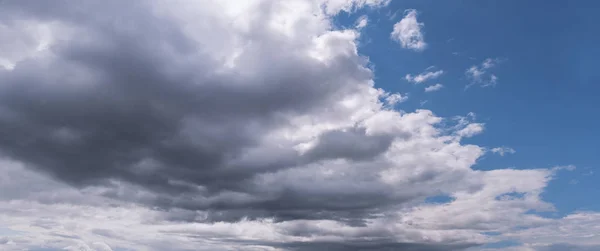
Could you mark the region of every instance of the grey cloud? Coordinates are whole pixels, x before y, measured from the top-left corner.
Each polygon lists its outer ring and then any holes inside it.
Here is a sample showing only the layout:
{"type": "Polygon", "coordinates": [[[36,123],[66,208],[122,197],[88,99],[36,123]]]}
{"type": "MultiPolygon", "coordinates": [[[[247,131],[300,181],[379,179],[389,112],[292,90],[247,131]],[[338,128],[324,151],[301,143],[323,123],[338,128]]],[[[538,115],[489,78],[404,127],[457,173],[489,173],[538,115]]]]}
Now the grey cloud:
{"type": "MultiPolygon", "coordinates": [[[[0,239],[2,246],[13,240],[24,247],[80,245],[91,248],[96,241],[134,250],[223,250],[259,250],[271,247],[287,250],[461,250],[481,242],[479,230],[458,225],[421,227],[402,221],[417,213],[420,200],[436,194],[464,193],[467,198],[483,189],[471,167],[482,153],[479,147],[461,145],[458,136],[434,125],[441,120],[428,111],[406,113],[389,110],[380,102],[382,90],[375,90],[367,61],[356,54],[355,31],[331,31],[323,24],[330,16],[315,17],[313,12],[302,13],[294,25],[274,28],[271,22],[279,17],[278,5],[289,1],[263,1],[247,11],[253,15],[228,17],[223,12],[239,10],[236,1],[207,1],[198,6],[175,6],[169,1],[43,1],[2,1],[0,11],[0,23],[12,32],[22,30],[22,46],[13,47],[0,38],[0,47],[14,50],[11,60],[18,58],[12,70],[0,66],[0,156],[20,164],[0,164],[0,204],[0,223],[31,231],[21,236],[0,239]],[[26,55],[35,45],[35,37],[22,27],[40,22],[51,34],[49,47],[33,57],[26,55]],[[234,67],[228,67],[231,55],[237,56],[234,67]],[[236,4],[226,11],[221,5],[236,4]]],[[[516,175],[505,183],[527,184],[531,181],[516,175]]],[[[439,215],[434,211],[429,215],[423,206],[424,220],[439,215]]],[[[384,1],[360,1],[360,6],[384,1]]],[[[545,184],[546,180],[533,176],[532,180],[545,184]]],[[[465,214],[463,209],[456,211],[456,219],[465,214]]],[[[355,6],[350,2],[332,7],[355,6]]],[[[531,209],[516,205],[519,212],[531,209]]],[[[480,205],[475,197],[473,207],[480,205]]]]}
{"type": "Polygon", "coordinates": [[[534,249],[537,251],[593,251],[600,250],[600,246],[595,245],[587,246],[580,245],[566,244],[555,244],[553,245],[545,246],[534,249]]]}
{"type": "Polygon", "coordinates": [[[320,136],[317,145],[306,154],[318,159],[325,158],[346,158],[354,160],[370,159],[388,150],[395,136],[387,135],[367,135],[365,128],[351,128],[345,131],[339,130],[329,131],[320,136]]]}
{"type": "MultiPolygon", "coordinates": [[[[270,37],[261,37],[251,51],[271,58],[277,65],[257,66],[259,78],[244,78],[232,73],[216,74],[218,64],[173,23],[146,13],[144,2],[129,2],[117,9],[113,1],[99,7],[97,2],[87,1],[77,6],[61,2],[45,7],[30,1],[8,1],[7,9],[27,17],[43,18],[60,22],[76,27],[76,39],[60,41],[51,47],[53,56],[19,62],[14,70],[0,72],[0,107],[4,116],[0,116],[0,151],[8,157],[23,161],[67,183],[78,186],[105,184],[110,179],[124,180],[161,193],[197,192],[189,187],[171,182],[175,180],[205,186],[211,194],[225,190],[245,190],[244,181],[255,174],[289,167],[298,161],[291,161],[249,168],[243,163],[238,163],[238,168],[225,168],[227,162],[249,148],[256,147],[263,134],[287,123],[281,114],[304,114],[332,98],[349,83],[346,79],[368,79],[370,74],[353,62],[341,59],[329,66],[315,64],[308,59],[292,53],[266,54],[274,47],[270,37]],[[136,168],[147,159],[157,164],[155,168],[136,168]],[[136,30],[124,29],[115,19],[134,26],[136,30]],[[189,63],[180,63],[181,59],[194,60],[189,63]],[[104,17],[109,8],[112,16],[104,17]]],[[[330,153],[313,153],[326,157],[349,151],[342,146],[330,143],[330,153]]],[[[362,154],[351,148],[349,154],[362,154]]]]}
{"type": "Polygon", "coordinates": [[[405,243],[389,242],[378,240],[374,241],[348,242],[345,243],[331,242],[310,242],[303,243],[299,242],[295,243],[288,243],[283,246],[291,250],[302,251],[314,250],[317,251],[324,250],[345,251],[356,250],[389,251],[393,250],[412,251],[457,251],[465,249],[473,245],[445,245],[427,244],[405,243]]]}

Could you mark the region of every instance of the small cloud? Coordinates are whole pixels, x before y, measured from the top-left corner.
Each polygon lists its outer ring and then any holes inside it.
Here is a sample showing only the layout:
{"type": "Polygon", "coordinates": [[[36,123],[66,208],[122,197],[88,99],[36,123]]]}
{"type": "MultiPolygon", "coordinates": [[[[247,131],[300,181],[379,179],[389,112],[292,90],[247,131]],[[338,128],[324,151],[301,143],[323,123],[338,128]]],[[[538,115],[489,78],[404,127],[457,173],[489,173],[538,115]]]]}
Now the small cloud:
{"type": "Polygon", "coordinates": [[[395,106],[395,105],[403,102],[407,100],[408,99],[408,95],[403,95],[399,93],[394,93],[392,94],[388,93],[384,93],[380,95],[383,99],[386,106],[391,107],[395,106]]]}
{"type": "Polygon", "coordinates": [[[442,70],[438,70],[440,71],[430,72],[424,72],[415,76],[408,74],[405,77],[405,78],[408,82],[412,82],[418,84],[418,83],[422,83],[429,80],[435,79],[442,75],[445,72],[442,70]]]}
{"type": "Polygon", "coordinates": [[[492,149],[491,148],[491,152],[497,154],[501,155],[499,156],[504,156],[506,154],[513,154],[517,152],[512,148],[508,147],[497,147],[492,149]]]}
{"type": "Polygon", "coordinates": [[[465,127],[457,132],[457,135],[461,137],[471,137],[481,133],[484,129],[484,124],[482,123],[472,123],[470,124],[469,124],[465,127]]]}
{"type": "Polygon", "coordinates": [[[438,83],[439,84],[432,85],[425,88],[425,92],[432,92],[437,91],[443,88],[443,85],[438,83]]]}
{"type": "Polygon", "coordinates": [[[368,18],[365,14],[357,19],[355,27],[360,30],[368,25],[368,18]]]}
{"type": "Polygon", "coordinates": [[[495,67],[501,61],[498,59],[487,58],[479,65],[474,65],[468,68],[465,72],[465,74],[470,81],[470,84],[467,85],[466,88],[471,87],[469,86],[477,84],[482,87],[495,86],[499,78],[494,74],[489,73],[489,70],[495,67]]]}
{"type": "Polygon", "coordinates": [[[495,66],[499,61],[500,60],[496,59],[487,58],[482,64],[482,68],[487,69],[489,69],[495,66]]]}
{"type": "Polygon", "coordinates": [[[425,24],[417,22],[417,11],[413,9],[405,10],[405,15],[403,19],[394,25],[393,30],[390,36],[394,40],[400,43],[403,48],[410,49],[416,51],[422,51],[426,48],[427,44],[425,43],[423,34],[421,30],[425,24]]]}
{"type": "Polygon", "coordinates": [[[557,166],[552,168],[553,171],[559,171],[561,170],[572,171],[576,169],[576,166],[574,165],[567,165],[563,166],[557,166]]]}
{"type": "Polygon", "coordinates": [[[428,104],[428,100],[424,100],[420,102],[420,106],[424,106],[427,102],[428,104]]]}

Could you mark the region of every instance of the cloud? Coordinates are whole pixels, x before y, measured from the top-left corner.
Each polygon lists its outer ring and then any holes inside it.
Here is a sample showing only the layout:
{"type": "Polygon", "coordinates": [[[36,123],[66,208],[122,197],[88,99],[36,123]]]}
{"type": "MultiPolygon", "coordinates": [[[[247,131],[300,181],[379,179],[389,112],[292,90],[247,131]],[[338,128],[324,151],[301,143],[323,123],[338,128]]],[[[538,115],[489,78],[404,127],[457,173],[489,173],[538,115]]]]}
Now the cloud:
{"type": "Polygon", "coordinates": [[[362,15],[364,16],[359,17],[357,21],[356,22],[356,29],[361,29],[367,26],[368,24],[368,17],[366,15],[362,15]]]}
{"type": "Polygon", "coordinates": [[[315,4],[320,4],[324,5],[324,10],[326,14],[330,15],[334,15],[342,11],[349,12],[359,9],[367,7],[376,8],[380,8],[388,5],[392,0],[319,0],[317,1],[313,1],[317,3],[315,4]]]}
{"type": "Polygon", "coordinates": [[[399,93],[385,93],[385,91],[382,95],[383,100],[384,98],[385,103],[388,107],[392,107],[396,105],[397,104],[404,102],[407,100],[408,100],[408,95],[403,95],[399,93]]]}
{"type": "Polygon", "coordinates": [[[513,154],[517,152],[512,148],[508,147],[495,147],[497,148],[492,148],[491,151],[493,153],[501,155],[499,156],[504,156],[506,154],[513,154]]]}
{"type": "Polygon", "coordinates": [[[498,78],[495,74],[489,73],[489,70],[495,67],[498,63],[502,62],[498,59],[487,58],[479,65],[474,65],[469,68],[465,71],[465,75],[466,75],[470,82],[470,83],[467,87],[474,85],[479,85],[483,87],[495,86],[497,84],[498,78]]]}
{"type": "Polygon", "coordinates": [[[2,51],[10,49],[10,66],[0,70],[0,225],[8,234],[0,236],[0,249],[161,250],[353,250],[357,248],[419,250],[459,250],[495,241],[485,233],[552,224],[552,220],[527,213],[533,210],[549,210],[553,207],[539,198],[556,169],[475,171],[471,168],[485,152],[485,148],[462,141],[483,131],[483,124],[475,122],[475,115],[445,119],[428,110],[402,111],[392,108],[407,96],[375,88],[374,74],[357,48],[358,30],[335,28],[331,19],[340,11],[352,11],[359,7],[382,7],[387,1],[294,0],[284,1],[180,1],[176,6],[163,1],[79,1],[78,3],[17,1],[4,2],[1,10],[2,37],[19,37],[19,45],[0,43],[2,51]],[[450,196],[451,202],[436,204],[426,202],[429,197],[450,196]]]}
{"type": "Polygon", "coordinates": [[[417,11],[413,9],[405,10],[405,15],[403,19],[394,25],[393,30],[390,36],[394,40],[400,43],[402,47],[408,49],[416,51],[423,51],[428,45],[425,43],[423,34],[421,30],[425,24],[417,22],[417,11]]]}
{"type": "Polygon", "coordinates": [[[480,133],[483,132],[484,126],[484,124],[480,123],[473,123],[466,126],[466,127],[458,131],[457,134],[462,137],[471,137],[480,133]]]}
{"type": "Polygon", "coordinates": [[[441,76],[444,72],[443,70],[437,70],[439,71],[434,71],[424,72],[415,76],[408,74],[405,77],[406,80],[417,84],[425,82],[429,80],[431,80],[436,79],[441,76]]]}
{"type": "Polygon", "coordinates": [[[432,92],[437,91],[443,88],[443,85],[438,83],[437,84],[429,86],[425,88],[425,92],[432,92]]]}
{"type": "Polygon", "coordinates": [[[596,234],[600,216],[597,212],[577,212],[561,218],[549,220],[547,223],[536,227],[524,229],[504,234],[504,238],[517,240],[536,251],[572,250],[577,251],[597,250],[600,245],[600,237],[596,234]]]}

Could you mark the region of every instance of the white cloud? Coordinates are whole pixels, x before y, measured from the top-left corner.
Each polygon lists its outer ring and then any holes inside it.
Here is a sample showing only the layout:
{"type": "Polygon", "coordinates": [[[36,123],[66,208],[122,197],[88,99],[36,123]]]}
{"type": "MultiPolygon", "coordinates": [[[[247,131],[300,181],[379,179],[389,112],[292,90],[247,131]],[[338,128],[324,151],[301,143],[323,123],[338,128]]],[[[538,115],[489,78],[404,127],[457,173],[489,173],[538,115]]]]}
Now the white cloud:
{"type": "Polygon", "coordinates": [[[423,51],[428,45],[425,43],[423,34],[421,30],[424,26],[423,23],[419,23],[417,20],[417,14],[418,14],[416,10],[411,9],[405,11],[405,15],[403,19],[394,25],[393,30],[391,34],[391,38],[396,41],[400,43],[402,47],[416,51],[423,51]]]}
{"type": "Polygon", "coordinates": [[[462,137],[471,137],[481,133],[484,129],[484,124],[480,123],[471,123],[464,128],[458,131],[457,134],[462,137]]]}
{"type": "Polygon", "coordinates": [[[474,65],[470,67],[465,71],[465,74],[471,83],[466,86],[469,87],[472,85],[479,85],[482,87],[496,86],[498,79],[498,77],[494,74],[489,73],[489,70],[495,67],[501,61],[498,59],[487,58],[479,65],[474,65]]]}
{"type": "Polygon", "coordinates": [[[412,82],[417,84],[425,82],[429,80],[437,79],[437,78],[441,76],[444,72],[443,70],[437,70],[439,71],[434,71],[424,72],[415,76],[415,75],[408,74],[404,77],[408,82],[412,82]]]}
{"type": "Polygon", "coordinates": [[[561,218],[555,219],[548,219],[545,223],[535,227],[510,232],[503,234],[502,238],[509,240],[515,240],[524,243],[523,247],[536,251],[557,251],[562,250],[587,251],[598,250],[600,247],[600,235],[597,234],[600,229],[600,214],[597,212],[577,212],[561,218]]]}
{"type": "Polygon", "coordinates": [[[317,3],[320,4],[324,4],[326,14],[330,15],[334,15],[342,11],[349,12],[366,7],[380,8],[389,4],[392,0],[318,0],[317,3]]]}
{"type": "Polygon", "coordinates": [[[499,156],[504,156],[506,154],[513,154],[517,152],[512,148],[508,147],[495,147],[497,148],[492,148],[491,151],[493,153],[501,155],[499,156]]]}
{"type": "MultiPolygon", "coordinates": [[[[319,245],[335,243],[349,245],[362,242],[404,250],[404,245],[419,245],[447,251],[449,246],[482,244],[497,240],[484,233],[494,231],[526,237],[527,232],[515,232],[510,229],[571,224],[530,214],[531,210],[552,210],[539,196],[558,169],[476,171],[472,169],[486,149],[461,140],[483,132],[484,124],[476,123],[474,114],[447,120],[428,110],[404,111],[393,109],[393,105],[406,100],[407,95],[377,89],[368,62],[357,52],[357,30],[338,30],[332,23],[333,15],[342,10],[385,5],[388,1],[362,0],[202,1],[180,1],[175,5],[160,1],[104,1],[99,6],[86,1],[46,8],[15,1],[5,2],[0,12],[19,35],[27,38],[38,31],[18,28],[53,24],[48,44],[57,50],[36,50],[40,41],[25,44],[16,55],[10,57],[13,70],[0,70],[0,126],[2,130],[0,174],[0,231],[0,250],[17,250],[43,248],[90,250],[290,250],[296,245],[314,245],[308,250],[319,250],[319,245]],[[424,202],[428,197],[448,195],[452,202],[434,204],[424,202]],[[110,15],[123,18],[124,23],[105,18],[110,15]]],[[[416,84],[439,76],[440,70],[409,78],[416,84]]]]}
{"type": "Polygon", "coordinates": [[[556,171],[564,170],[568,171],[572,171],[576,169],[576,166],[572,165],[566,165],[562,166],[558,166],[551,168],[556,171]]]}
{"type": "Polygon", "coordinates": [[[385,97],[385,101],[388,106],[393,106],[399,103],[401,103],[407,100],[408,98],[408,96],[407,95],[403,95],[399,93],[388,94],[386,93],[385,97]]]}
{"type": "Polygon", "coordinates": [[[429,86],[425,88],[425,92],[432,92],[437,91],[443,88],[443,85],[438,83],[437,84],[429,86]]]}
{"type": "Polygon", "coordinates": [[[368,17],[365,15],[362,16],[357,19],[355,27],[358,29],[361,29],[367,26],[368,24],[368,17]]]}

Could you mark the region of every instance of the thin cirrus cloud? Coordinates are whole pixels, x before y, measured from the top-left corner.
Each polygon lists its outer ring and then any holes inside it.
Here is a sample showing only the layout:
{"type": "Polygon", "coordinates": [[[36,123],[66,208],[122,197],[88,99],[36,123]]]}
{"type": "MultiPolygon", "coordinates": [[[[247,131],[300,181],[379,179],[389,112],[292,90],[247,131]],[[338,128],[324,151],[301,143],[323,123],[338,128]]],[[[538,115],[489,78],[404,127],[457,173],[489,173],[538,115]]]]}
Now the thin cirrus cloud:
{"type": "Polygon", "coordinates": [[[418,14],[416,10],[412,9],[410,10],[406,10],[403,18],[393,26],[393,30],[390,35],[393,40],[398,42],[404,48],[416,51],[422,51],[426,49],[427,44],[424,40],[424,36],[422,30],[425,24],[418,22],[417,17],[418,14]]]}
{"type": "MultiPolygon", "coordinates": [[[[363,7],[381,8],[388,1],[290,0],[269,2],[268,9],[262,1],[180,1],[175,5],[162,1],[108,1],[97,4],[92,1],[48,2],[5,1],[0,11],[3,23],[0,37],[14,36],[24,43],[0,43],[1,51],[12,51],[4,60],[11,66],[0,70],[0,166],[0,250],[64,249],[69,250],[391,250],[464,250],[497,241],[486,233],[499,232],[535,244],[530,227],[545,232],[577,221],[548,219],[528,212],[553,209],[540,195],[556,173],[569,169],[555,168],[528,170],[504,169],[485,171],[472,169],[487,148],[462,141],[485,131],[474,115],[448,119],[424,109],[406,112],[393,109],[393,105],[405,101],[407,96],[375,88],[374,73],[357,49],[360,29],[339,30],[333,22],[334,15],[363,7]],[[425,199],[442,195],[453,199],[447,203],[428,203],[425,199]],[[527,196],[507,196],[516,192],[527,196]]],[[[593,230],[591,223],[578,232],[581,237],[593,230]]]]}
{"type": "Polygon", "coordinates": [[[467,86],[467,88],[473,85],[478,85],[482,87],[486,87],[495,86],[498,81],[498,77],[494,74],[489,71],[502,61],[496,58],[487,58],[479,65],[474,65],[468,68],[465,72],[465,74],[470,82],[467,86]]]}
{"type": "Polygon", "coordinates": [[[361,29],[367,26],[369,21],[367,16],[365,14],[357,19],[355,27],[360,30],[361,29]]]}
{"type": "Polygon", "coordinates": [[[439,71],[434,71],[424,72],[420,74],[415,75],[407,74],[404,78],[409,82],[411,82],[417,84],[423,83],[427,81],[439,78],[444,72],[443,70],[437,70],[439,71]]]}
{"type": "Polygon", "coordinates": [[[497,154],[501,156],[504,156],[506,154],[513,154],[517,152],[512,148],[508,147],[496,147],[491,149],[491,152],[497,154]]]}
{"type": "Polygon", "coordinates": [[[429,86],[428,86],[424,89],[426,93],[427,92],[432,92],[441,90],[443,87],[443,85],[438,83],[437,84],[429,86]]]}

